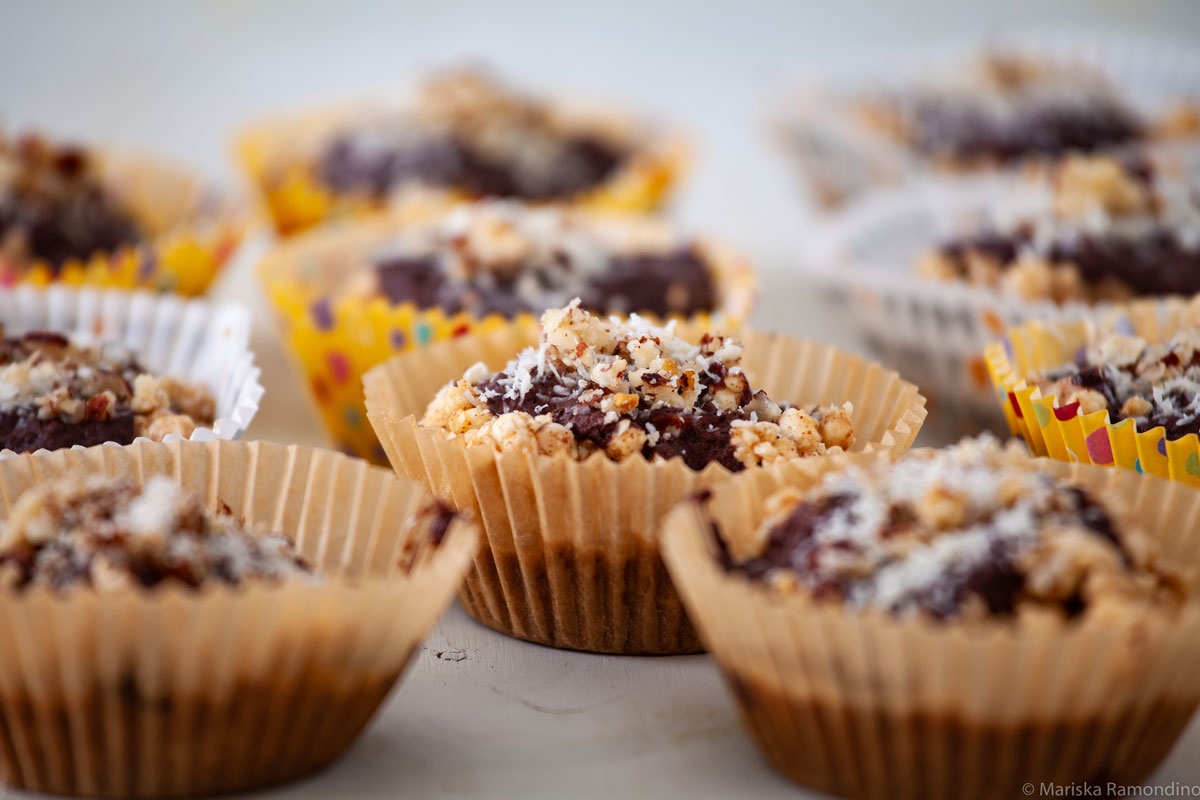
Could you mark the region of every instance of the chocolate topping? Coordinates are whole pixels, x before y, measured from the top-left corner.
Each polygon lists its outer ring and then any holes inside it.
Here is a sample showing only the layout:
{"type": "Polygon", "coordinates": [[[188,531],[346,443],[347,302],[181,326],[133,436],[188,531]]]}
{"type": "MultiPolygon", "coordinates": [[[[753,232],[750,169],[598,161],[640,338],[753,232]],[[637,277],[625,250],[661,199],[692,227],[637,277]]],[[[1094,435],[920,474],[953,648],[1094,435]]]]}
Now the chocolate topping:
{"type": "Polygon", "coordinates": [[[123,246],[136,244],[142,237],[133,217],[103,185],[87,151],[71,146],[54,147],[38,137],[27,136],[10,143],[0,137],[0,173],[6,176],[0,180],[0,257],[7,253],[21,260],[44,261],[56,269],[71,260],[87,261],[94,254],[111,252],[123,246]]]}

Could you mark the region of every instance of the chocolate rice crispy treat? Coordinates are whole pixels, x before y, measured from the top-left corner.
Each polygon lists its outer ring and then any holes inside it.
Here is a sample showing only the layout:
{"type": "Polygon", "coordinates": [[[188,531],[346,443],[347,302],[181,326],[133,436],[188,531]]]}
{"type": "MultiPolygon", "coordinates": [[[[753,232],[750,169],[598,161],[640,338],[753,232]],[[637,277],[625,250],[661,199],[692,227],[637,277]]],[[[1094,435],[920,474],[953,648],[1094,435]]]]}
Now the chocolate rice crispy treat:
{"type": "Polygon", "coordinates": [[[169,582],[195,588],[211,583],[236,585],[253,580],[277,581],[311,576],[311,571],[283,534],[254,535],[229,514],[206,511],[198,496],[181,488],[175,481],[159,475],[140,487],[128,481],[106,477],[71,478],[34,487],[19,497],[0,533],[0,589],[23,590],[42,585],[61,591],[81,584],[102,592],[130,586],[152,587],[169,582]]]}
{"type": "Polygon", "coordinates": [[[1014,208],[976,233],[947,240],[920,260],[917,273],[936,280],[958,281],[1015,294],[1030,300],[1047,299],[1055,302],[1121,300],[1136,296],[1200,293],[1200,197],[1194,177],[1157,175],[1147,161],[1098,156],[1066,158],[1052,173],[1052,188],[1039,187],[1014,208]]]}
{"type": "Polygon", "coordinates": [[[494,313],[509,317],[563,306],[578,296],[585,308],[602,312],[651,313],[663,317],[715,310],[719,303],[714,261],[702,243],[679,235],[660,223],[600,216],[553,207],[534,208],[512,201],[494,200],[460,206],[446,214],[404,230],[376,256],[372,270],[365,270],[339,290],[360,297],[386,296],[392,303],[412,302],[421,309],[440,308],[449,314],[466,311],[478,318],[494,313]]]}
{"type": "Polygon", "coordinates": [[[420,424],[442,428],[472,444],[486,444],[502,451],[522,448],[546,455],[565,454],[581,460],[600,450],[616,461],[639,454],[646,459],[679,457],[696,471],[715,461],[734,471],[793,458],[840,452],[854,444],[851,406],[799,409],[774,402],[762,391],[754,391],[740,365],[741,345],[730,337],[706,335],[696,346],[673,335],[674,326],[656,327],[635,316],[627,322],[590,315],[578,302],[544,313],[540,346],[525,349],[498,374],[477,363],[459,380],[442,389],[429,406],[420,424]]]}
{"type": "Polygon", "coordinates": [[[55,145],[38,136],[28,135],[15,139],[6,138],[0,131],[0,262],[23,264],[43,261],[56,270],[69,261],[87,261],[93,254],[110,252],[142,241],[143,234],[133,216],[103,184],[94,156],[84,149],[70,145],[55,145]]]}
{"type": "Polygon", "coordinates": [[[899,615],[927,615],[937,619],[1009,618],[1037,609],[1072,618],[1109,603],[1179,603],[1185,594],[1181,581],[1160,563],[1153,542],[1134,525],[1127,524],[1104,498],[1052,475],[1014,448],[1003,449],[987,436],[938,451],[914,451],[892,464],[878,463],[829,473],[809,491],[787,488],[767,499],[767,517],[751,542],[728,543],[716,532],[724,567],[781,593],[807,592],[816,599],[843,603],[851,609],[875,609],[899,615]]]}
{"type": "Polygon", "coordinates": [[[1032,371],[1026,380],[1040,388],[1044,396],[1054,395],[1059,408],[1078,402],[1081,415],[1107,410],[1110,422],[1133,418],[1137,431],[1147,431],[1162,426],[1169,441],[1200,432],[1200,331],[1188,328],[1167,341],[1152,343],[1138,336],[1112,333],[1081,351],[1075,363],[1043,371],[1032,371]]]}
{"type": "Polygon", "coordinates": [[[438,74],[421,87],[414,107],[408,112],[382,115],[370,123],[360,123],[330,139],[318,157],[317,175],[328,188],[340,194],[360,193],[380,199],[414,184],[451,189],[476,197],[509,197],[532,201],[556,200],[583,193],[599,185],[619,170],[630,154],[632,145],[625,133],[565,115],[555,105],[517,91],[480,70],[464,69],[438,74]]]}
{"type": "Polygon", "coordinates": [[[149,374],[130,356],[78,345],[58,333],[32,332],[18,337],[0,338],[0,449],[24,452],[81,445],[86,446],[112,441],[126,445],[138,437],[160,440],[173,433],[188,438],[197,426],[213,424],[215,401],[204,387],[187,384],[171,378],[149,374]]]}

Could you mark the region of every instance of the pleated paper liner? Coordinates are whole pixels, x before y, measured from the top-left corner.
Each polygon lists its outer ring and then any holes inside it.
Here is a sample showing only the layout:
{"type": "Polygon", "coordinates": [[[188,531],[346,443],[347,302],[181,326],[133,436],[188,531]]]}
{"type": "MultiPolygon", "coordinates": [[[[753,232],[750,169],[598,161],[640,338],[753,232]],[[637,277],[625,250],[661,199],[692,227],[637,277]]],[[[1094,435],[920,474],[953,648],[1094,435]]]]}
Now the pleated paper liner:
{"type": "MultiPolygon", "coordinates": [[[[443,431],[418,425],[418,420],[438,390],[478,360],[497,370],[522,347],[537,342],[537,330],[511,330],[447,341],[388,360],[368,373],[365,380],[368,416],[397,472],[428,483],[434,492],[479,515],[485,536],[459,600],[478,621],[509,635],[558,647],[608,653],[659,654],[695,652],[701,646],[662,564],[655,539],[661,517],[680,497],[729,478],[732,473],[715,462],[697,473],[679,459],[651,462],[637,456],[618,463],[599,453],[583,461],[511,451],[501,453],[486,445],[469,447],[443,431]]],[[[804,406],[852,401],[857,449],[908,449],[925,417],[924,399],[915,386],[877,365],[820,343],[767,334],[746,333],[743,362],[752,386],[764,389],[774,399],[804,406]]]]}
{"type": "MultiPolygon", "coordinates": [[[[235,156],[258,191],[279,234],[291,235],[332,220],[370,216],[413,200],[461,201],[473,199],[460,191],[430,187],[409,187],[382,199],[362,193],[340,193],[330,190],[319,178],[315,161],[323,144],[361,120],[370,120],[396,101],[392,100],[380,108],[357,103],[274,117],[244,128],[235,140],[235,156]]],[[[597,211],[625,213],[651,213],[660,209],[687,168],[690,147],[683,136],[651,131],[620,169],[602,183],[589,190],[558,202],[597,211]]]]}
{"type": "Polygon", "coordinates": [[[1200,62],[1190,45],[1167,38],[1092,33],[1064,30],[988,36],[986,41],[975,39],[898,54],[886,61],[887,71],[875,69],[864,75],[863,64],[816,84],[809,78],[782,101],[771,121],[783,153],[793,165],[804,186],[819,206],[833,210],[886,185],[897,185],[914,178],[935,177],[946,181],[982,171],[1004,171],[993,164],[974,167],[947,165],[917,153],[864,122],[855,102],[864,93],[910,90],[916,80],[956,74],[973,59],[992,51],[1085,66],[1100,72],[1126,101],[1158,117],[1185,101],[1193,102],[1200,93],[1200,62]]]}
{"type": "Polygon", "coordinates": [[[366,727],[459,584],[479,535],[474,523],[455,520],[439,547],[430,546],[426,531],[407,528],[404,521],[431,500],[422,488],[365,463],[332,452],[264,443],[176,442],[94,448],[15,458],[0,462],[0,496],[5,516],[24,489],[68,473],[107,474],[142,482],[160,473],[199,493],[211,508],[226,506],[248,523],[287,533],[324,578],[321,582],[253,583],[236,588],[215,585],[196,591],[167,586],[96,593],[85,588],[60,596],[41,589],[0,595],[0,769],[12,788],[55,794],[154,797],[225,793],[277,784],[319,769],[340,756],[366,727]]]}
{"type": "MultiPolygon", "coordinates": [[[[365,371],[393,355],[447,339],[502,330],[537,331],[537,317],[525,313],[511,320],[493,314],[480,319],[464,312],[449,315],[436,308],[422,310],[412,303],[395,304],[381,297],[365,301],[352,297],[337,299],[330,289],[370,268],[371,258],[402,229],[443,207],[436,204],[347,225],[313,232],[285,243],[263,261],[257,272],[272,305],[284,347],[299,381],[305,386],[338,448],[383,465],[387,461],[375,434],[366,422],[361,380],[365,371]]],[[[752,269],[744,261],[714,244],[703,244],[717,272],[720,307],[715,313],[690,316],[688,324],[726,330],[736,329],[750,316],[757,294],[757,283],[752,269]]]]}
{"type": "MultiPolygon", "coordinates": [[[[130,352],[144,368],[157,375],[170,376],[206,388],[216,403],[213,423],[199,426],[188,437],[193,440],[233,439],[246,429],[257,412],[263,393],[259,369],[249,348],[251,319],[247,308],[232,304],[213,304],[169,294],[55,285],[43,288],[28,286],[0,289],[0,322],[4,335],[15,336],[34,331],[56,331],[84,343],[109,344],[130,352]]],[[[1,450],[0,457],[12,455],[12,451],[1,450]]]]}
{"type": "MultiPolygon", "coordinates": [[[[690,614],[732,688],[744,722],[772,767],[815,791],[846,797],[885,800],[1021,797],[1022,786],[1104,784],[1132,787],[1145,782],[1174,746],[1200,701],[1200,608],[1194,598],[1176,614],[1163,609],[1107,608],[1080,622],[1068,622],[1046,612],[1008,621],[938,623],[920,618],[898,619],[879,612],[853,612],[834,603],[813,602],[802,593],[783,597],[718,567],[710,525],[713,520],[731,542],[751,536],[764,518],[763,500],[783,486],[810,487],[825,471],[846,467],[856,456],[796,462],[781,470],[765,470],[716,487],[704,511],[698,503],[683,503],[664,521],[663,554],[690,614]]],[[[1194,592],[1200,555],[1200,494],[1180,484],[1082,465],[1042,461],[1048,469],[1120,500],[1159,542],[1168,561],[1187,570],[1194,592]]]]}
{"type": "Polygon", "coordinates": [[[57,269],[45,262],[22,263],[0,257],[0,286],[10,286],[25,283],[40,287],[57,281],[66,284],[132,289],[136,288],[194,296],[203,294],[240,243],[248,220],[240,207],[210,192],[193,175],[173,165],[151,158],[115,152],[100,152],[99,157],[104,184],[116,195],[148,234],[143,242],[108,252],[96,252],[85,260],[71,260],[57,269]]]}
{"type": "Polygon", "coordinates": [[[1169,442],[1162,426],[1138,432],[1132,419],[1111,423],[1106,410],[1081,415],[1077,402],[1061,406],[1055,395],[1043,396],[1039,388],[1027,384],[1025,378],[1031,370],[1053,368],[1074,362],[1079,351],[1107,331],[1134,333],[1151,341],[1167,340],[1177,332],[1200,324],[1200,309],[1177,297],[1158,301],[1142,301],[1113,309],[1096,319],[1052,322],[1031,322],[1009,329],[1004,341],[988,346],[986,360],[997,398],[1013,435],[1023,439],[1032,453],[1062,461],[1117,466],[1186,483],[1191,486],[1200,486],[1200,440],[1194,433],[1169,442]]]}

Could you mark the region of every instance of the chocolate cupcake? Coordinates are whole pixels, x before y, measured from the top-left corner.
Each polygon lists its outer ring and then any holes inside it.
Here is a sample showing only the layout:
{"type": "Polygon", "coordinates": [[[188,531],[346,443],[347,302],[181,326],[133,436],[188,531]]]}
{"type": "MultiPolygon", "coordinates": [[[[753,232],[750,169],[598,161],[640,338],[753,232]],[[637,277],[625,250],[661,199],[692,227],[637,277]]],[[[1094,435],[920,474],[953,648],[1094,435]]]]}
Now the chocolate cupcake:
{"type": "Polygon", "coordinates": [[[1200,76],[1185,50],[1170,43],[1062,34],[1050,37],[1029,36],[1007,37],[990,43],[929,49],[888,60],[889,72],[856,79],[833,77],[795,93],[778,118],[782,141],[822,205],[836,206],[883,185],[917,177],[954,178],[1047,165],[1069,155],[1131,152],[1166,142],[1196,139],[1200,134],[1200,108],[1195,99],[1200,76]]]}
{"type": "Polygon", "coordinates": [[[1167,299],[1119,305],[1089,321],[1029,323],[1007,330],[1005,342],[990,347],[985,357],[1011,431],[1022,437],[1034,453],[1062,460],[1112,465],[1199,485],[1200,410],[1194,409],[1200,365],[1193,351],[1200,343],[1200,307],[1196,300],[1167,299]]]}
{"type": "Polygon", "coordinates": [[[649,211],[658,206],[683,165],[683,144],[645,124],[620,116],[579,110],[524,93],[477,69],[460,69],[432,75],[403,103],[382,99],[355,107],[276,119],[246,130],[238,141],[239,158],[262,192],[280,233],[291,234],[333,217],[401,206],[419,196],[466,198],[501,197],[536,203],[560,203],[619,211],[649,211]]]}
{"type": "Polygon", "coordinates": [[[37,331],[0,339],[0,449],[19,453],[107,443],[128,444],[140,436],[159,442],[168,435],[189,438],[198,427],[212,426],[216,402],[205,387],[149,373],[128,353],[108,351],[98,346],[83,347],[55,332],[37,331]]]}
{"type": "Polygon", "coordinates": [[[437,494],[481,516],[487,539],[460,599],[470,614],[491,627],[517,637],[561,647],[617,653],[676,653],[697,651],[699,643],[659,559],[654,533],[663,514],[680,496],[734,474],[849,449],[907,448],[924,418],[924,401],[914,386],[872,364],[816,343],[751,333],[743,344],[726,336],[703,334],[689,340],[686,326],[657,327],[642,319],[600,318],[580,309],[579,302],[545,313],[540,339],[517,329],[442,343],[395,358],[368,373],[365,381],[368,415],[396,471],[427,482],[437,494]]]}
{"type": "Polygon", "coordinates": [[[382,704],[420,640],[449,600],[469,560],[477,534],[471,524],[411,485],[358,461],[329,453],[262,443],[142,442],[126,448],[96,448],[0,461],[6,523],[0,541],[0,640],[9,656],[0,667],[0,761],[6,783],[19,790],[83,796],[186,796],[242,791],[278,784],[323,767],[346,751],[382,704]],[[330,487],[328,492],[305,491],[312,484],[330,487]],[[382,513],[361,513],[365,504],[382,513]]]}
{"type": "Polygon", "coordinates": [[[980,229],[942,241],[918,263],[918,275],[938,281],[964,281],[974,286],[1015,294],[1025,300],[1051,300],[1058,303],[1123,300],[1135,296],[1191,295],[1200,291],[1200,198],[1191,176],[1163,175],[1150,160],[1100,157],[1069,157],[1051,172],[1049,191],[1031,190],[1024,203],[1014,202],[1003,219],[984,224],[980,229]]]}
{"type": "Polygon", "coordinates": [[[0,132],[0,282],[6,285],[22,282],[40,284],[58,282],[174,291],[189,295],[202,293],[233,250],[241,235],[241,222],[236,211],[199,187],[193,178],[172,167],[146,159],[100,151],[75,144],[55,143],[33,133],[11,139],[0,132]]]}
{"type": "Polygon", "coordinates": [[[280,248],[261,265],[259,273],[276,308],[293,357],[301,368],[336,441],[357,454],[382,462],[377,441],[365,423],[359,384],[362,374],[390,354],[444,338],[509,326],[532,327],[538,314],[581,297],[584,308],[602,312],[649,314],[659,319],[680,318],[728,329],[747,319],[756,293],[753,273],[745,263],[709,241],[684,234],[656,221],[493,200],[435,208],[301,237],[280,248]]]}
{"type": "Polygon", "coordinates": [[[1196,655],[1200,621],[1193,576],[1200,538],[1178,532],[1172,521],[1200,510],[1195,494],[1168,483],[1092,468],[1035,460],[983,438],[940,451],[802,462],[720,486],[674,511],[664,524],[663,552],[686,603],[736,694],[744,720],[771,764],[790,778],[818,791],[854,798],[1011,797],[1030,785],[1139,785],[1168,754],[1200,701],[1200,682],[1184,663],[1196,655]]]}
{"type": "Polygon", "coordinates": [[[41,289],[24,286],[0,291],[0,455],[106,443],[127,445],[136,439],[232,439],[246,428],[256,412],[263,392],[253,354],[249,350],[249,314],[244,308],[139,292],[58,286],[41,289]]]}

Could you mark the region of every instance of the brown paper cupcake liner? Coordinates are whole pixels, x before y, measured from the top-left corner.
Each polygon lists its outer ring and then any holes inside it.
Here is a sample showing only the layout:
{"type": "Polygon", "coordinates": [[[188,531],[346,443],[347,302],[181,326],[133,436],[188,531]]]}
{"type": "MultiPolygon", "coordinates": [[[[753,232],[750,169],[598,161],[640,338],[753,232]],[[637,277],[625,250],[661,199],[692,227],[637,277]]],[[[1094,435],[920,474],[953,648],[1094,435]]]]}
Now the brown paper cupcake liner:
{"type": "Polygon", "coordinates": [[[211,508],[225,505],[249,524],[289,534],[323,580],[189,590],[171,586],[97,593],[85,588],[59,596],[42,588],[0,599],[0,774],[13,789],[69,795],[160,797],[242,791],[290,780],[323,767],[343,753],[367,725],[460,582],[478,537],[475,524],[457,519],[438,547],[402,523],[431,500],[422,488],[357,460],[326,451],[261,443],[179,441],[50,453],[0,461],[0,494],[5,517],[18,496],[33,485],[69,473],[120,475],[138,482],[163,474],[200,493],[211,508]]]}
{"type": "MultiPolygon", "coordinates": [[[[374,255],[404,227],[446,210],[446,205],[436,203],[337,228],[307,234],[278,247],[256,270],[274,310],[281,338],[296,376],[313,399],[331,436],[340,449],[381,464],[386,462],[375,434],[366,422],[362,391],[362,374],[390,356],[442,340],[513,327],[535,330],[538,322],[533,314],[523,314],[511,320],[495,314],[480,319],[464,312],[449,314],[439,309],[419,309],[415,303],[392,303],[386,298],[336,297],[332,290],[368,266],[374,255]]],[[[704,242],[705,250],[716,270],[720,301],[718,309],[688,318],[698,328],[733,329],[747,321],[757,297],[757,282],[752,269],[744,260],[715,245],[704,242]]]]}
{"type": "MultiPolygon", "coordinates": [[[[424,482],[459,508],[475,511],[483,524],[484,540],[459,599],[474,618],[508,635],[553,646],[609,653],[654,654],[696,652],[700,645],[661,562],[655,538],[660,519],[676,501],[691,492],[729,478],[732,473],[715,462],[697,473],[678,459],[652,462],[636,457],[617,463],[600,454],[582,461],[520,452],[496,452],[491,446],[465,446],[461,439],[417,423],[437,391],[479,360],[496,370],[522,348],[538,341],[534,330],[502,330],[491,334],[443,342],[391,359],[368,373],[365,380],[368,415],[394,468],[401,474],[424,482]]],[[[908,449],[925,417],[924,399],[915,387],[880,366],[820,343],[752,332],[744,336],[743,364],[753,386],[764,388],[772,398],[802,405],[852,402],[858,449],[908,449]]]]}
{"type": "MultiPolygon", "coordinates": [[[[801,595],[781,596],[722,570],[716,560],[710,520],[730,539],[751,535],[764,519],[763,501],[782,486],[811,486],[823,473],[860,459],[893,457],[886,454],[796,462],[781,470],[761,471],[715,488],[705,511],[695,502],[678,506],[663,523],[663,554],[689,611],[732,687],[744,721],[769,762],[789,778],[819,791],[854,798],[1020,798],[1023,785],[1109,783],[1130,787],[1145,781],[1178,740],[1200,699],[1200,675],[1194,667],[1200,652],[1200,605],[1193,601],[1175,613],[1162,609],[1107,608],[1081,622],[1068,622],[1048,613],[1007,621],[937,623],[923,618],[899,619],[877,612],[854,612],[801,595]]],[[[1166,559],[1186,571],[1192,588],[1198,585],[1200,493],[1167,481],[1084,465],[1039,461],[1039,465],[1092,488],[1101,496],[1116,496],[1160,543],[1166,559]]]]}

